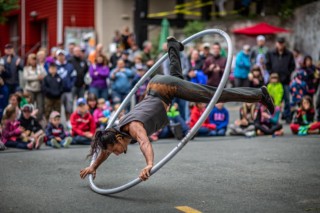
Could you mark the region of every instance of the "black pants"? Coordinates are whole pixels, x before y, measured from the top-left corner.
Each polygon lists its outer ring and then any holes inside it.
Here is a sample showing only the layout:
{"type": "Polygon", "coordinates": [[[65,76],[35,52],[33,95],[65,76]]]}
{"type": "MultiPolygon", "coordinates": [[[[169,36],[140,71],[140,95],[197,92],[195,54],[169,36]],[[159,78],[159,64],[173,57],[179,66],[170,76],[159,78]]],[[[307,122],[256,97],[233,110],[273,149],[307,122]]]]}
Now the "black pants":
{"type": "MultiPolygon", "coordinates": [[[[170,62],[170,76],[166,75],[157,75],[152,78],[149,83],[147,90],[152,90],[156,92],[163,97],[163,100],[171,100],[176,97],[192,102],[196,102],[209,103],[218,88],[206,85],[197,84],[184,80],[183,78],[180,59],[178,47],[177,43],[169,42],[168,45],[168,51],[170,62]]],[[[260,88],[255,88],[243,87],[241,88],[225,88],[222,93],[218,101],[219,102],[257,102],[261,101],[262,97],[262,92],[260,88]]]]}
{"type": "Polygon", "coordinates": [[[275,132],[280,130],[282,129],[282,125],[280,124],[267,125],[261,124],[257,122],[255,124],[255,128],[258,130],[262,131],[265,135],[271,135],[275,133],[275,132]]]}

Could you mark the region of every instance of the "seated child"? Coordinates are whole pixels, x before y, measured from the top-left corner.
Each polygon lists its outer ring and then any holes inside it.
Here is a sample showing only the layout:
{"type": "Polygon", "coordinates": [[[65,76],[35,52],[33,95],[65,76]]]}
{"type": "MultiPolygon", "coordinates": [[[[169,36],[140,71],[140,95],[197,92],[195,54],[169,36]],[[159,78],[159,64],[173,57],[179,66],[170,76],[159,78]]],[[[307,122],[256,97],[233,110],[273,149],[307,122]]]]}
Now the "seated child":
{"type": "Polygon", "coordinates": [[[72,129],[72,133],[73,139],[72,144],[77,144],[90,145],[96,130],[96,125],[93,118],[88,110],[88,107],[85,99],[80,97],[77,101],[77,109],[72,113],[70,118],[72,129]]]}
{"type": "Polygon", "coordinates": [[[283,135],[283,129],[281,124],[279,124],[280,107],[278,105],[275,109],[275,112],[272,116],[269,112],[264,105],[261,104],[260,103],[258,112],[254,123],[256,130],[257,135],[274,135],[278,136],[283,135]]]}
{"type": "Polygon", "coordinates": [[[281,105],[283,97],[284,92],[283,90],[283,86],[280,82],[278,73],[272,73],[270,76],[270,80],[267,86],[267,89],[271,97],[273,98],[275,106],[277,107],[281,107],[281,105]]]}
{"type": "Polygon", "coordinates": [[[22,114],[21,114],[19,119],[20,125],[23,129],[23,136],[24,136],[22,140],[25,141],[36,141],[36,145],[37,143],[39,145],[36,147],[38,150],[43,143],[45,138],[45,134],[41,126],[34,116],[32,116],[33,108],[33,106],[28,104],[25,104],[22,108],[22,114]]]}
{"type": "Polygon", "coordinates": [[[62,148],[60,147],[68,148],[72,142],[72,137],[66,135],[63,125],[61,123],[61,117],[59,112],[55,111],[52,111],[49,117],[49,122],[46,128],[47,144],[47,145],[52,147],[55,148],[62,148]]]}
{"type": "Polygon", "coordinates": [[[97,107],[94,112],[93,115],[93,117],[97,127],[99,127],[102,131],[107,125],[108,119],[110,118],[111,110],[110,104],[108,101],[107,104],[104,98],[99,98],[98,101],[97,107]]]}
{"type": "MultiPolygon", "coordinates": [[[[20,125],[20,123],[17,119],[17,114],[18,112],[17,107],[9,105],[6,109],[2,119],[2,131],[1,140],[6,147],[11,147],[23,149],[27,149],[32,150],[35,144],[35,141],[25,141],[27,142],[22,141],[22,135],[23,129],[20,125]]],[[[39,146],[40,148],[39,144],[36,144],[37,149],[39,146]]]]}
{"type": "MultiPolygon", "coordinates": [[[[189,125],[190,129],[193,128],[193,127],[199,119],[205,110],[206,104],[204,103],[196,103],[194,107],[192,108],[191,112],[189,125]]],[[[196,136],[212,136],[216,134],[217,133],[213,130],[217,129],[215,124],[210,124],[208,119],[206,119],[206,120],[199,129],[197,133],[196,132],[196,136]]]]}
{"type": "Polygon", "coordinates": [[[250,87],[259,88],[263,86],[264,84],[264,80],[261,70],[259,66],[255,65],[251,70],[248,76],[249,81],[250,83],[250,87]]]}
{"type": "Polygon", "coordinates": [[[88,93],[87,100],[87,102],[89,109],[90,114],[93,115],[94,112],[97,107],[97,98],[95,94],[93,93],[88,93]]]}
{"type": "Polygon", "coordinates": [[[215,136],[225,136],[226,133],[229,120],[229,113],[227,109],[225,108],[223,103],[217,103],[211,112],[209,116],[209,123],[216,125],[216,129],[211,132],[212,134],[215,133],[215,136]]]}
{"type": "Polygon", "coordinates": [[[293,120],[293,122],[290,126],[291,130],[293,134],[304,135],[306,135],[312,133],[319,133],[320,127],[320,122],[314,122],[315,112],[313,105],[312,100],[310,96],[303,96],[301,105],[298,109],[296,114],[293,120]]]}
{"type": "Polygon", "coordinates": [[[255,134],[255,130],[254,121],[256,117],[257,113],[257,107],[255,103],[243,103],[242,107],[240,109],[240,119],[238,119],[234,122],[235,123],[230,125],[230,134],[233,135],[244,135],[248,137],[254,136],[255,134]]]}

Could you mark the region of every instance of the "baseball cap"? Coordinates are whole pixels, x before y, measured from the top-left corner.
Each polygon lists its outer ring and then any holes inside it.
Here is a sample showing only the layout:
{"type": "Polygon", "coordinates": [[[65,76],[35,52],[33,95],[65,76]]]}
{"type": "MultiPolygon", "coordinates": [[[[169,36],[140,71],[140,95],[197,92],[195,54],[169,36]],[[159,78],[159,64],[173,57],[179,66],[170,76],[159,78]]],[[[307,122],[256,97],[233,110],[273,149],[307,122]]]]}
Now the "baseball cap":
{"type": "Polygon", "coordinates": [[[5,49],[9,49],[13,48],[13,45],[9,43],[5,45],[5,49]]]}
{"type": "Polygon", "coordinates": [[[50,117],[48,118],[52,119],[57,117],[61,117],[60,113],[56,111],[52,111],[50,114],[50,117]]]}
{"type": "Polygon", "coordinates": [[[26,104],[22,107],[22,111],[25,112],[32,112],[33,110],[33,106],[30,105],[30,104],[26,104]]]}
{"type": "Polygon", "coordinates": [[[259,36],[258,35],[256,39],[258,40],[256,41],[265,41],[265,36],[261,35],[260,35],[259,36]]]}
{"type": "Polygon", "coordinates": [[[84,105],[87,103],[85,99],[86,98],[78,98],[77,101],[77,106],[84,105]]]}
{"type": "Polygon", "coordinates": [[[57,56],[61,54],[66,55],[65,51],[61,49],[59,49],[58,51],[57,49],[56,56],[57,56]]]}
{"type": "Polygon", "coordinates": [[[210,44],[208,42],[203,44],[203,48],[210,48],[210,44]]]}
{"type": "Polygon", "coordinates": [[[247,44],[243,46],[243,50],[250,50],[250,45],[247,44]]]}
{"type": "Polygon", "coordinates": [[[278,39],[277,37],[277,42],[280,43],[285,43],[285,38],[283,37],[279,37],[278,39]]]}

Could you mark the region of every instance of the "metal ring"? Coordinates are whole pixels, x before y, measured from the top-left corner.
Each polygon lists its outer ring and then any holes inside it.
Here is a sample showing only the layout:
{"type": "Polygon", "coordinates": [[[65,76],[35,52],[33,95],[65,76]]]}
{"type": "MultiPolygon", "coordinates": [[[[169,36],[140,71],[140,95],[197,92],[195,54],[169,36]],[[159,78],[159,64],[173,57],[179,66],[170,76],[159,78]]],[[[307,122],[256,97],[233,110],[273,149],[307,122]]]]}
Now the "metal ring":
{"type": "MultiPolygon", "coordinates": [[[[206,109],[195,125],[181,141],[178,145],[153,167],[150,173],[152,175],[156,172],[176,155],[189,141],[196,133],[206,119],[221,95],[222,92],[227,82],[231,67],[232,58],[233,50],[231,40],[227,33],[219,29],[208,29],[195,34],[182,41],[184,45],[198,38],[208,34],[219,34],[227,40],[228,50],[226,66],[221,80],[219,85],[213,97],[209,103],[206,109]]],[[[165,61],[169,54],[167,53],[161,57],[148,71],[140,80],[126,97],[118,109],[113,118],[109,121],[108,127],[112,126],[119,114],[126,106],[129,102],[131,97],[134,95],[137,90],[154,71],[165,61]]],[[[138,178],[137,178],[128,183],[118,187],[109,189],[103,189],[98,187],[94,184],[92,175],[90,173],[89,178],[90,187],[93,191],[100,194],[113,194],[121,192],[130,188],[140,183],[142,181],[138,178]]],[[[90,166],[92,165],[96,159],[96,153],[92,158],[90,166]]]]}

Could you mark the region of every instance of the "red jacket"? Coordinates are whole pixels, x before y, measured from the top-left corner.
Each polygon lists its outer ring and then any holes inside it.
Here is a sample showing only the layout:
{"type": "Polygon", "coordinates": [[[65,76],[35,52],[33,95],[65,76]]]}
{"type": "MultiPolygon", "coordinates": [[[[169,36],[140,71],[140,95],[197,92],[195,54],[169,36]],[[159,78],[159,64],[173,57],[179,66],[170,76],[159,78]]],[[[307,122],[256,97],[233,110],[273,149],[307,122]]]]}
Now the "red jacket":
{"type": "MultiPolygon", "coordinates": [[[[206,109],[200,109],[196,106],[194,106],[191,111],[191,112],[190,120],[189,125],[191,129],[196,123],[205,110],[206,109]]],[[[212,130],[216,129],[216,125],[214,124],[209,123],[208,117],[202,125],[202,127],[204,127],[208,128],[212,130]]]]}
{"type": "Polygon", "coordinates": [[[86,114],[82,115],[79,114],[78,111],[76,111],[71,114],[70,120],[72,128],[72,136],[77,136],[75,135],[84,136],[84,132],[91,132],[94,136],[96,129],[96,125],[92,116],[88,111],[86,114]]]}

